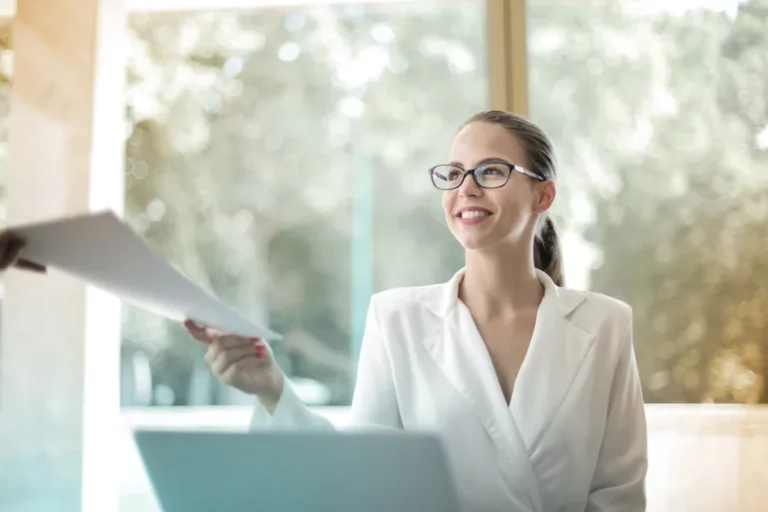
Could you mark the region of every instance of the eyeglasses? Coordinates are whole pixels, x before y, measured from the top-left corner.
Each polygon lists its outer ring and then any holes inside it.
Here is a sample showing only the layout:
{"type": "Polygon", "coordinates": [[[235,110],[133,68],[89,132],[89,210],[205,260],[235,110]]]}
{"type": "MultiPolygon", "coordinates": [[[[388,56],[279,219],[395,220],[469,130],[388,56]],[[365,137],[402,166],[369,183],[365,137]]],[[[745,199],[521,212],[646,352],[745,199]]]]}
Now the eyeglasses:
{"type": "Polygon", "coordinates": [[[515,171],[539,181],[546,181],[546,178],[524,168],[516,165],[504,162],[483,164],[473,169],[465,170],[459,166],[447,164],[436,165],[430,169],[430,174],[433,185],[439,190],[451,190],[459,188],[463,183],[467,176],[471,174],[476,184],[481,188],[490,189],[500,188],[506,185],[513,171],[515,171]]]}

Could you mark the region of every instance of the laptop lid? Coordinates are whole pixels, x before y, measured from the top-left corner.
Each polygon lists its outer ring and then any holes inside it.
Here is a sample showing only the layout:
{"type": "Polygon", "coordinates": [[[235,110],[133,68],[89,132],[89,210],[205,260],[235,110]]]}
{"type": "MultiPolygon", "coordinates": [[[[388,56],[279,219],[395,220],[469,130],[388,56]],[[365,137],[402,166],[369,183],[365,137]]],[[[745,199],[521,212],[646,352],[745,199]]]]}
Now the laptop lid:
{"type": "Polygon", "coordinates": [[[248,433],[137,430],[135,439],[163,512],[317,512],[458,512],[459,507],[446,457],[439,439],[431,434],[394,431],[348,432],[318,431],[268,431],[248,433]]]}

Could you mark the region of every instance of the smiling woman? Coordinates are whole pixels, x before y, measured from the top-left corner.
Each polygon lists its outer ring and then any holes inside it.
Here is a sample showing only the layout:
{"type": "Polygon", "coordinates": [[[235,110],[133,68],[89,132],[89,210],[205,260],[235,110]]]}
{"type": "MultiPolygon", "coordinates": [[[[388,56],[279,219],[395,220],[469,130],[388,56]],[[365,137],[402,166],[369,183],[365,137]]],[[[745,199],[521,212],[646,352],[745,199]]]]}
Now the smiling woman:
{"type": "MultiPolygon", "coordinates": [[[[534,134],[543,147],[533,146],[533,152],[546,153],[554,166],[553,147],[538,127],[514,114],[492,110],[471,118],[452,139],[448,157],[456,168],[508,169],[514,165],[488,162],[522,162],[538,179],[519,173],[505,176],[505,185],[487,189],[468,179],[443,192],[444,214],[452,234],[464,248],[465,266],[446,282],[427,286],[399,287],[374,294],[370,301],[350,415],[352,426],[439,432],[454,473],[462,509],[471,512],[506,509],[534,512],[553,510],[611,510],[644,511],[647,446],[644,407],[632,340],[632,311],[628,305],[600,294],[579,292],[558,286],[549,274],[549,263],[535,269],[535,241],[556,195],[553,181],[542,177],[555,175],[554,167],[540,170],[516,127],[525,135],[534,134]]],[[[207,365],[219,380],[259,398],[252,419],[252,428],[329,428],[335,425],[305,405],[269,351],[262,350],[259,340],[205,333],[207,365]]],[[[556,236],[539,243],[553,244],[549,253],[557,254],[556,236]]],[[[204,332],[196,328],[189,331],[195,337],[204,332]]]]}
{"type": "MultiPolygon", "coordinates": [[[[552,211],[559,224],[569,285],[616,295],[635,305],[639,367],[646,399],[653,402],[768,402],[765,229],[768,38],[765,0],[678,2],[537,0],[520,16],[520,0],[455,1],[273,0],[130,0],[126,156],[122,144],[120,30],[124,23],[120,0],[59,0],[54,11],[37,2],[20,2],[11,51],[10,22],[0,35],[0,121],[0,159],[0,186],[8,186],[0,211],[11,222],[105,205],[122,208],[122,156],[127,170],[127,219],[189,273],[242,309],[287,333],[286,344],[273,346],[300,404],[348,404],[369,295],[381,289],[446,280],[463,259],[423,170],[456,159],[455,211],[482,210],[474,227],[453,216],[454,228],[486,245],[499,221],[516,226],[507,209],[482,194],[505,188],[482,187],[503,174],[532,200],[540,197],[535,165],[508,154],[480,173],[478,157],[449,157],[434,141],[449,141],[465,116],[491,106],[525,112],[530,78],[531,115],[556,141],[563,171],[552,211]],[[515,36],[487,46],[488,31],[515,36]],[[9,117],[11,84],[17,99],[9,117]]],[[[114,448],[119,304],[55,274],[42,278],[8,273],[0,355],[0,508],[111,510],[115,504],[114,448]]],[[[650,406],[652,456],[649,510],[763,511],[765,498],[766,421],[758,406],[650,406]]],[[[244,396],[216,383],[202,364],[202,348],[187,339],[180,327],[127,310],[123,351],[123,403],[124,417],[131,426],[243,428],[251,408],[159,406],[235,404],[244,396]]],[[[455,405],[472,385],[461,365],[471,366],[497,394],[459,418],[493,418],[509,436],[492,439],[505,450],[518,450],[517,435],[545,455],[513,468],[528,483],[545,464],[554,434],[584,437],[548,408],[537,409],[518,425],[503,422],[539,389],[558,396],[573,371],[533,373],[547,345],[533,342],[525,353],[502,353],[503,344],[486,346],[490,359],[522,360],[516,387],[513,368],[451,351],[430,335],[421,362],[448,377],[439,390],[455,405]],[[537,424],[554,425],[537,439],[537,424]]],[[[122,512],[158,510],[140,464],[124,469],[122,512]]],[[[553,354],[558,362],[592,353],[591,337],[568,328],[569,352],[553,354]]],[[[483,318],[452,300],[433,300],[433,312],[459,315],[463,326],[483,318]]],[[[558,492],[543,485],[516,489],[516,496],[535,507],[558,492]]],[[[542,301],[547,318],[576,306],[572,294],[542,301]]],[[[447,418],[431,399],[411,407],[434,420],[447,418]]],[[[520,330],[561,322],[537,322],[524,311],[520,330]]],[[[551,237],[551,219],[533,228],[542,240],[551,237]]],[[[493,484],[483,463],[475,491],[493,484]]],[[[0,1],[0,12],[11,15],[14,2],[0,1]]],[[[460,340],[479,339],[471,327],[460,340]]],[[[459,461],[477,462],[478,449],[459,461]]]]}

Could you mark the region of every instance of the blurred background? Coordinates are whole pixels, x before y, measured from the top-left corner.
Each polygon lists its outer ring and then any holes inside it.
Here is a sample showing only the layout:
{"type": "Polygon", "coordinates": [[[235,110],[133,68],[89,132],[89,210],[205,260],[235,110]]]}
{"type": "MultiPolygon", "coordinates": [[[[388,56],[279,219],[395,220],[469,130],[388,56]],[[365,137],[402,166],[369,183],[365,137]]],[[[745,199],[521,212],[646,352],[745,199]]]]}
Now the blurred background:
{"type": "MultiPolygon", "coordinates": [[[[448,279],[462,264],[463,252],[444,227],[439,194],[429,183],[427,167],[444,161],[452,134],[468,116],[489,106],[487,3],[480,0],[326,3],[229,10],[163,10],[129,13],[125,141],[125,220],[189,276],[246,314],[285,334],[273,350],[307,404],[344,407],[350,403],[359,344],[370,294],[390,287],[426,284],[448,279]]],[[[527,13],[530,116],[555,140],[560,162],[556,217],[562,232],[568,285],[611,294],[632,304],[635,315],[635,342],[646,402],[768,404],[768,0],[529,0],[527,13]]],[[[125,410],[250,405],[253,400],[216,383],[202,363],[203,347],[191,341],[180,326],[126,306],[122,331],[121,402],[125,410]]],[[[3,183],[7,165],[7,120],[14,59],[9,21],[0,28],[0,225],[5,223],[3,183]]]]}
{"type": "MultiPolygon", "coordinates": [[[[484,1],[453,1],[305,7],[241,11],[132,14],[128,94],[126,219],[187,273],[248,314],[263,319],[286,336],[275,348],[288,374],[301,381],[307,401],[342,406],[350,402],[357,349],[370,293],[388,288],[446,281],[462,264],[463,252],[444,227],[438,194],[428,182],[427,167],[445,161],[450,138],[463,120],[488,105],[484,1]]],[[[530,116],[554,138],[561,162],[556,218],[563,233],[568,284],[617,296],[634,306],[638,359],[648,402],[768,402],[768,256],[768,4],[765,0],[688,2],[532,0],[529,7],[530,116]]],[[[200,361],[204,349],[191,343],[180,327],[128,308],[124,326],[124,404],[173,405],[230,404],[241,399],[214,383],[200,361]]]]}
{"type": "MultiPolygon", "coordinates": [[[[444,160],[451,137],[462,121],[487,106],[485,2],[457,0],[302,6],[243,10],[131,13],[126,114],[126,220],[188,275],[248,315],[268,323],[286,336],[274,349],[307,400],[324,406],[350,403],[357,350],[370,293],[391,287],[427,284],[448,279],[462,264],[462,250],[444,227],[438,194],[427,180],[427,168],[444,160]]],[[[528,19],[530,116],[554,138],[560,159],[558,200],[555,211],[563,235],[567,284],[615,295],[634,306],[638,357],[647,401],[768,403],[768,257],[768,2],[764,0],[620,0],[531,0],[528,19]]],[[[128,307],[123,330],[122,398],[124,406],[241,404],[243,398],[215,383],[200,361],[204,348],[191,343],[180,326],[128,307]]],[[[13,55],[9,22],[1,30],[0,140],[6,140],[13,55]]],[[[7,157],[4,143],[0,145],[0,187],[7,157]]]]}
{"type": "MultiPolygon", "coordinates": [[[[443,161],[453,133],[468,116],[487,107],[486,10],[482,0],[298,6],[234,11],[131,13],[126,114],[126,220],[188,275],[249,316],[269,323],[286,337],[273,348],[308,403],[345,406],[350,402],[358,347],[370,294],[389,287],[428,284],[448,279],[462,265],[463,251],[444,227],[438,194],[428,182],[427,167],[443,161]]],[[[638,360],[648,403],[768,402],[768,256],[768,1],[531,0],[528,19],[530,116],[555,139],[560,161],[556,217],[563,232],[567,284],[615,295],[634,306],[638,360]]],[[[125,313],[122,356],[122,400],[125,407],[243,404],[244,397],[215,383],[200,360],[205,348],[192,344],[180,326],[128,307],[125,313]]],[[[0,36],[3,83],[0,120],[6,119],[13,64],[12,40],[8,24],[0,36]]],[[[0,143],[0,184],[7,154],[0,143]]]]}

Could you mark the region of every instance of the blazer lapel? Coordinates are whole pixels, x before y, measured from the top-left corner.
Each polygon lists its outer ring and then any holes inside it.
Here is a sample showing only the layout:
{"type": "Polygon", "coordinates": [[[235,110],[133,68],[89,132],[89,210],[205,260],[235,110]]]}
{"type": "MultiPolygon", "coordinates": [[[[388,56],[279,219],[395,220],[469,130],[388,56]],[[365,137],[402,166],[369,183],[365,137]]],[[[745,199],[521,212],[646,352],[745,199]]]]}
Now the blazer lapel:
{"type": "Polygon", "coordinates": [[[506,475],[511,494],[517,499],[523,499],[526,510],[541,511],[541,500],[536,479],[531,466],[528,452],[505,400],[488,352],[468,309],[458,299],[458,287],[463,271],[459,271],[452,280],[438,288],[440,292],[430,304],[432,311],[443,319],[442,323],[425,341],[426,347],[437,365],[465,401],[499,451],[500,469],[506,475]]]}
{"type": "Polygon", "coordinates": [[[594,336],[571,322],[570,314],[586,298],[582,293],[557,287],[545,273],[536,271],[546,290],[538,311],[534,333],[514,386],[511,403],[507,405],[485,345],[468,310],[458,299],[458,287],[463,274],[463,268],[447,283],[433,288],[433,292],[424,297],[425,305],[442,320],[425,341],[426,347],[437,365],[465,401],[498,449],[500,457],[500,470],[506,475],[512,495],[525,500],[529,510],[542,511],[542,505],[538,485],[531,461],[531,454],[549,428],[555,415],[562,405],[595,340],[594,336]]]}
{"type": "Polygon", "coordinates": [[[425,345],[437,365],[460,394],[464,397],[483,424],[495,431],[508,420],[509,413],[504,403],[504,398],[487,351],[468,310],[458,300],[458,286],[462,275],[460,271],[446,284],[441,286],[439,300],[431,305],[433,310],[442,320],[441,324],[426,341],[425,345]]]}
{"type": "Polygon", "coordinates": [[[586,297],[582,293],[557,287],[547,275],[540,272],[538,277],[545,287],[545,295],[538,312],[534,331],[528,351],[518,374],[510,406],[513,416],[524,441],[529,448],[536,446],[552,424],[555,415],[562,406],[578,372],[582,367],[595,341],[595,336],[570,322],[569,315],[586,297]]]}

